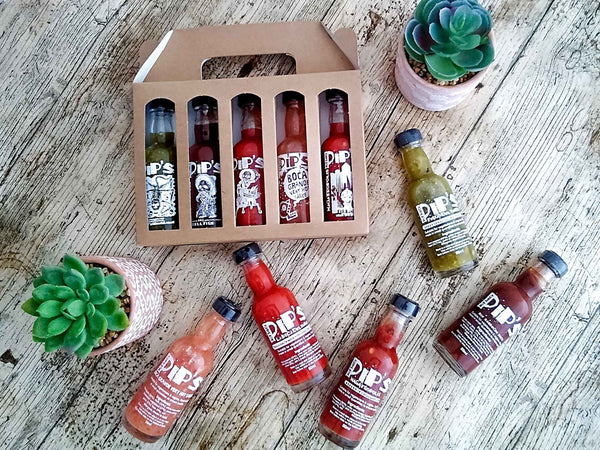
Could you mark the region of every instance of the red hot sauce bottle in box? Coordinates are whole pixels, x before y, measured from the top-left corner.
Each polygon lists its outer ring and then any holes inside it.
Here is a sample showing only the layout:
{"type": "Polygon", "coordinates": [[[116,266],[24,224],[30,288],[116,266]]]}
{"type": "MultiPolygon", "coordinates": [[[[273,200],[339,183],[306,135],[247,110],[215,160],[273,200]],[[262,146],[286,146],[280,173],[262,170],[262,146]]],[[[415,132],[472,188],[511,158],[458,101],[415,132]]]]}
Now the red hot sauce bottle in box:
{"type": "Polygon", "coordinates": [[[234,163],[236,199],[236,226],[261,225],[265,224],[264,189],[264,171],[260,101],[258,97],[252,94],[241,94],[238,98],[238,103],[242,110],[241,140],[234,147],[234,163]]]}
{"type": "Polygon", "coordinates": [[[348,102],[347,95],[342,91],[335,89],[326,90],[326,99],[330,106],[330,131],[329,136],[322,144],[323,177],[325,212],[325,221],[354,220],[354,212],[351,157],[349,133],[348,102]]]}
{"type": "Polygon", "coordinates": [[[282,94],[283,102],[286,108],[285,119],[285,139],[279,144],[277,149],[279,170],[279,189],[280,223],[302,223],[310,221],[309,200],[308,165],[308,159],[305,126],[304,100],[302,95],[293,91],[287,91],[282,94]]]}
{"type": "Polygon", "coordinates": [[[220,168],[218,148],[218,139],[211,134],[216,130],[210,121],[217,119],[211,117],[216,109],[216,101],[209,97],[197,97],[192,100],[192,104],[195,114],[194,132],[195,138],[195,144],[190,147],[189,153],[189,168],[192,212],[192,228],[201,228],[220,227],[222,221],[220,191],[220,168]],[[215,110],[211,109],[214,103],[215,110]]]}
{"type": "Polygon", "coordinates": [[[568,270],[567,264],[560,256],[547,249],[539,257],[539,262],[527,269],[513,282],[502,282],[495,285],[461,317],[440,334],[434,343],[434,347],[442,357],[459,376],[464,377],[473,370],[505,341],[511,336],[517,333],[530,318],[532,311],[532,301],[546,289],[554,278],[563,276],[568,270]]]}
{"type": "Polygon", "coordinates": [[[319,430],[327,439],[344,448],[353,448],[358,445],[390,386],[398,367],[396,348],[402,339],[409,323],[418,314],[419,304],[397,293],[393,298],[388,311],[381,322],[374,336],[360,343],[355,349],[350,362],[326,403],[320,418],[319,430]]]}
{"type": "Polygon", "coordinates": [[[169,347],[166,355],[143,383],[126,408],[122,423],[126,430],[135,437],[145,442],[155,442],[167,432],[207,375],[213,368],[213,351],[224,335],[229,325],[237,320],[241,310],[230,300],[220,296],[213,304],[213,309],[200,321],[194,333],[177,340],[169,347]]]}
{"type": "Polygon", "coordinates": [[[331,372],[327,359],[307,320],[306,316],[293,295],[289,290],[276,284],[270,271],[260,257],[261,250],[257,243],[251,243],[234,252],[233,257],[235,262],[242,267],[247,282],[254,294],[252,309],[252,314],[287,382],[294,392],[301,392],[325,380],[331,372]]]}

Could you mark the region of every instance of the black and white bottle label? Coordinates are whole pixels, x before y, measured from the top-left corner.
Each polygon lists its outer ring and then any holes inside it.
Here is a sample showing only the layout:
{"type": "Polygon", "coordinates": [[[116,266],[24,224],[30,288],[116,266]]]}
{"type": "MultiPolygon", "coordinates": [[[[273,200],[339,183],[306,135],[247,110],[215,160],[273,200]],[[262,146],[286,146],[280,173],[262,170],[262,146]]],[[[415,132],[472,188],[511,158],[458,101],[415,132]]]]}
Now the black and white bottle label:
{"type": "Polygon", "coordinates": [[[173,163],[161,161],[146,164],[146,189],[147,211],[148,222],[150,226],[159,225],[169,225],[175,223],[173,218],[177,215],[176,198],[176,192],[175,171],[173,163]]]}

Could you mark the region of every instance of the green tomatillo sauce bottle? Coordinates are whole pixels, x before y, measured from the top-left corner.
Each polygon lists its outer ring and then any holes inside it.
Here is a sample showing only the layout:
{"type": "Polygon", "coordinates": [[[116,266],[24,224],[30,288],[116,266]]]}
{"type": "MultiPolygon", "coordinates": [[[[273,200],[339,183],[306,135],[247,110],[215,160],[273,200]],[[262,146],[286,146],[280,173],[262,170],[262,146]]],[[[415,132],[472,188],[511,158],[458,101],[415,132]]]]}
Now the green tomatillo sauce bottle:
{"type": "Polygon", "coordinates": [[[473,269],[478,263],[477,255],[470,237],[458,202],[445,178],[433,172],[430,161],[421,146],[422,137],[419,129],[410,129],[397,135],[394,141],[401,154],[409,182],[407,193],[407,198],[420,233],[433,269],[438,276],[444,278],[473,269]]]}

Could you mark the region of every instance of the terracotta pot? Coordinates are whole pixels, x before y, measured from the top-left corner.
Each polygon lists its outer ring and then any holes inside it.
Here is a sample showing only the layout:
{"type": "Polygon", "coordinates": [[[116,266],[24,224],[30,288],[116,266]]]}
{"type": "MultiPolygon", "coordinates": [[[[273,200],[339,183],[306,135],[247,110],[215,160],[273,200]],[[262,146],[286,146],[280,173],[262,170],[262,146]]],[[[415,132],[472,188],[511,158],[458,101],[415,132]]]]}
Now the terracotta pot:
{"type": "MultiPolygon", "coordinates": [[[[483,78],[487,68],[479,72],[467,81],[453,86],[439,86],[428,82],[416,74],[409,64],[406,53],[404,49],[404,31],[400,36],[397,54],[395,70],[395,75],[396,83],[402,94],[410,103],[422,109],[432,111],[441,111],[449,109],[457,105],[472,95],[476,87],[483,78]]],[[[493,35],[491,31],[489,36],[493,44],[494,42],[493,35]]]]}
{"type": "Polygon", "coordinates": [[[144,336],[156,323],[162,310],[163,300],[162,291],[159,279],[146,265],[134,259],[119,257],[95,256],[85,256],[80,258],[86,263],[104,266],[124,277],[126,285],[129,291],[130,299],[129,326],[119,334],[118,338],[105,346],[92,351],[91,356],[99,355],[123,346],[144,336]]]}

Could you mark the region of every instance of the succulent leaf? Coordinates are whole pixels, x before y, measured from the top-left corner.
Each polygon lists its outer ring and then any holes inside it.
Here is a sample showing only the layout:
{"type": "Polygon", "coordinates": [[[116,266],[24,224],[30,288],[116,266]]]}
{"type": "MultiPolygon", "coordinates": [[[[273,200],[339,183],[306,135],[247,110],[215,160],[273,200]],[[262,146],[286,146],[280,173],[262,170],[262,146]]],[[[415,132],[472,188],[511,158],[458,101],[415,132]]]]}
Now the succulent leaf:
{"type": "Polygon", "coordinates": [[[85,316],[86,314],[87,319],[89,319],[95,314],[96,310],[95,306],[91,303],[88,303],[86,309],[87,307],[86,311],[85,316]]]}
{"type": "Polygon", "coordinates": [[[481,70],[491,64],[494,58],[494,51],[488,35],[492,27],[492,21],[488,11],[483,8],[476,0],[421,0],[416,7],[414,17],[408,23],[405,30],[404,48],[411,59],[421,62],[425,62],[430,73],[440,81],[450,81],[458,78],[466,73],[481,70]]]}
{"type": "Polygon", "coordinates": [[[76,292],[77,297],[85,302],[89,301],[90,299],[90,295],[88,291],[84,289],[78,289],[76,292]]]}
{"type": "Polygon", "coordinates": [[[34,288],[36,288],[46,283],[46,282],[42,276],[38,277],[33,280],[33,284],[34,288]]]}
{"type": "Polygon", "coordinates": [[[52,319],[43,318],[39,316],[34,323],[32,331],[33,336],[42,339],[46,339],[52,336],[48,332],[48,326],[52,319]]]}
{"type": "Polygon", "coordinates": [[[75,353],[80,359],[84,359],[90,354],[93,349],[93,345],[83,344],[75,351],[75,353]]]}
{"type": "Polygon", "coordinates": [[[72,323],[72,320],[63,316],[62,316],[52,319],[47,328],[48,334],[51,336],[56,336],[66,331],[72,323]]]}
{"type": "MultiPolygon", "coordinates": [[[[119,300],[113,297],[109,297],[106,302],[102,303],[104,304],[99,305],[97,309],[104,314],[107,318],[113,314],[118,310],[119,310],[120,304],[119,300]]],[[[109,329],[111,329],[110,326],[109,329]]]]}
{"type": "Polygon", "coordinates": [[[54,300],[49,300],[40,304],[37,310],[38,316],[45,318],[53,318],[58,316],[61,314],[61,310],[62,302],[54,300]]]}
{"type": "Polygon", "coordinates": [[[90,301],[95,305],[99,305],[103,303],[108,299],[109,295],[109,288],[104,285],[99,284],[91,287],[89,291],[90,301]]]}
{"type": "Polygon", "coordinates": [[[83,315],[86,309],[86,305],[84,301],[80,300],[74,300],[70,302],[70,304],[66,307],[67,311],[74,317],[79,317],[83,315]]]}
{"type": "Polygon", "coordinates": [[[84,327],[80,329],[77,327],[75,323],[69,328],[65,334],[64,343],[64,347],[70,351],[74,352],[76,350],[82,345],[84,344],[87,338],[87,333],[85,330],[85,321],[83,321],[84,327]]]}
{"type": "Polygon", "coordinates": [[[57,299],[64,300],[68,300],[76,297],[74,290],[67,286],[56,286],[55,289],[55,295],[57,299]]]}
{"type": "Polygon", "coordinates": [[[51,337],[44,342],[45,350],[47,352],[52,352],[62,347],[63,346],[64,336],[62,335],[57,335],[59,336],[55,336],[51,337]]]}
{"type": "Polygon", "coordinates": [[[99,284],[104,284],[104,273],[99,267],[95,267],[90,269],[84,274],[86,281],[86,288],[89,288],[94,285],[99,284]]]}
{"type": "Polygon", "coordinates": [[[73,269],[83,275],[88,269],[86,265],[80,258],[75,255],[66,254],[63,258],[63,266],[66,270],[73,269]]]}
{"type": "Polygon", "coordinates": [[[64,269],[59,266],[43,266],[41,270],[42,274],[42,277],[47,283],[55,285],[63,285],[63,277],[64,269]]]}
{"type": "Polygon", "coordinates": [[[33,298],[39,302],[43,302],[49,300],[55,299],[56,297],[55,292],[56,294],[56,286],[48,284],[44,284],[37,287],[32,291],[33,298]]]}
{"type": "Polygon", "coordinates": [[[125,287],[125,284],[123,276],[116,274],[110,274],[105,277],[105,284],[108,289],[111,296],[116,297],[120,295],[123,291],[125,287]]]}
{"type": "Polygon", "coordinates": [[[92,317],[88,318],[88,322],[89,324],[91,337],[96,338],[102,338],[107,332],[107,319],[101,312],[97,311],[92,317]]]}
{"type": "Polygon", "coordinates": [[[33,316],[38,316],[37,310],[38,306],[38,304],[32,297],[25,302],[21,305],[22,310],[29,314],[33,316]]]}
{"type": "Polygon", "coordinates": [[[115,331],[121,331],[125,329],[129,326],[129,320],[126,313],[120,309],[113,314],[107,318],[108,325],[108,329],[115,331]]]}
{"type": "Polygon", "coordinates": [[[67,270],[64,276],[64,280],[65,284],[75,291],[81,289],[85,289],[86,281],[84,277],[81,273],[76,270],[71,268],[67,270]]]}

